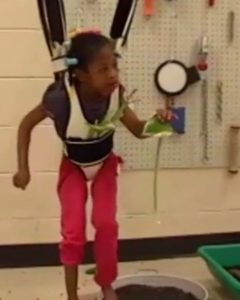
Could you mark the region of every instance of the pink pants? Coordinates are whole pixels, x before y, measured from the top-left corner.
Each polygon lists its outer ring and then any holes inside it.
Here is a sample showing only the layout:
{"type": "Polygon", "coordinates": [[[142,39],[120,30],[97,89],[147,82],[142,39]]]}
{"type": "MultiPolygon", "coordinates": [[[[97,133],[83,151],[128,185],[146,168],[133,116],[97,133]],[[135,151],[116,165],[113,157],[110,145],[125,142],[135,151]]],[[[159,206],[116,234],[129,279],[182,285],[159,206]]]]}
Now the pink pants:
{"type": "MultiPolygon", "coordinates": [[[[91,187],[91,192],[93,200],[92,223],[96,231],[94,251],[97,268],[95,280],[102,287],[108,287],[117,278],[117,254],[118,226],[116,219],[117,173],[119,161],[118,157],[112,154],[105,162],[93,181],[91,187]]],[[[86,213],[85,206],[88,196],[88,192],[86,179],[81,169],[66,158],[63,158],[61,166],[58,186],[58,190],[61,206],[61,227],[63,239],[60,248],[60,255],[62,263],[67,266],[74,266],[78,265],[83,261],[84,255],[84,250],[86,242],[86,213]]]]}

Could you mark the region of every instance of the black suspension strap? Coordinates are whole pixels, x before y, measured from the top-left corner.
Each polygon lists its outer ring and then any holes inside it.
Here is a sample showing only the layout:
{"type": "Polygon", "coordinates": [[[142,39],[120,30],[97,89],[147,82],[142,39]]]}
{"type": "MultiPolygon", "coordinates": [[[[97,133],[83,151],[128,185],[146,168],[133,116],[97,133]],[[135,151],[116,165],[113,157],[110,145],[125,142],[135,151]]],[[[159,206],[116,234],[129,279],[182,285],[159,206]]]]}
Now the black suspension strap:
{"type": "Polygon", "coordinates": [[[121,48],[125,46],[128,38],[131,27],[134,17],[137,6],[138,0],[119,0],[116,8],[115,13],[111,27],[110,31],[110,35],[112,39],[116,41],[116,51],[120,51],[121,48]]]}
{"type": "MultiPolygon", "coordinates": [[[[51,58],[53,65],[53,71],[56,80],[62,76],[68,69],[68,67],[76,64],[76,62],[66,57],[70,45],[70,41],[67,30],[65,11],[64,4],[64,0],[37,0],[39,14],[45,39],[51,58]]],[[[114,16],[110,30],[110,37],[115,40],[116,50],[120,52],[120,49],[125,46],[127,41],[137,6],[138,0],[118,0],[114,16]]]]}
{"type": "Polygon", "coordinates": [[[68,40],[66,23],[65,10],[63,0],[37,0],[40,18],[45,39],[53,64],[53,73],[57,74],[67,69],[65,57],[67,52],[67,42],[68,40]]]}

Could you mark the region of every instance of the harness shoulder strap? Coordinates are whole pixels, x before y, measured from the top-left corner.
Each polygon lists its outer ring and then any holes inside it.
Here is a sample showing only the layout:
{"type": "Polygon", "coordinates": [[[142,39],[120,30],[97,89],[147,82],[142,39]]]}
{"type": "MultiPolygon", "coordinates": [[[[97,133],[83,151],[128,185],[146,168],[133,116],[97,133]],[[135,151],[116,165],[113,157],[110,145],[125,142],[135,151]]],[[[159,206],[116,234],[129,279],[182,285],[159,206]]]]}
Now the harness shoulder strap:
{"type": "Polygon", "coordinates": [[[85,119],[80,106],[78,96],[74,86],[70,86],[68,80],[67,76],[65,76],[65,84],[68,94],[70,105],[70,113],[68,126],[66,132],[66,138],[79,138],[84,137],[88,135],[88,129],[87,122],[85,119]]]}

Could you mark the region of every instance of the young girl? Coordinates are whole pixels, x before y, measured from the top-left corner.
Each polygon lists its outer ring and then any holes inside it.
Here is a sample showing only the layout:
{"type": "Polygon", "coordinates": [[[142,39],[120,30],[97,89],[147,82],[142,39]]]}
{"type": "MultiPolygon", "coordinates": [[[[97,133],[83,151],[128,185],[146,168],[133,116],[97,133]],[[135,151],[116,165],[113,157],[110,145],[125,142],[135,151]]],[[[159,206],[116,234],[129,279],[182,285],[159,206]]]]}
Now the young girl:
{"type": "MultiPolygon", "coordinates": [[[[133,135],[141,139],[145,121],[140,121],[124,100],[123,89],[119,82],[119,78],[117,58],[112,43],[108,38],[96,33],[81,33],[72,38],[71,48],[68,54],[68,58],[73,58],[77,61],[77,65],[69,70],[71,84],[64,82],[64,78],[50,85],[45,93],[41,103],[24,117],[19,127],[18,136],[18,170],[13,179],[14,185],[18,188],[25,189],[30,181],[29,156],[29,149],[31,133],[34,127],[49,116],[53,120],[57,134],[63,143],[64,152],[59,174],[58,190],[61,206],[61,230],[63,239],[60,248],[61,261],[65,267],[65,277],[68,300],[77,300],[78,265],[82,262],[84,256],[86,217],[85,206],[88,196],[87,181],[92,181],[91,192],[93,200],[92,223],[96,231],[94,250],[97,268],[95,279],[102,289],[105,300],[113,300],[117,298],[111,286],[117,275],[117,253],[118,225],[116,221],[116,204],[118,166],[121,160],[113,152],[114,123],[119,119],[133,135]]],[[[170,120],[172,117],[171,112],[158,112],[159,117],[163,120],[170,120]]]]}

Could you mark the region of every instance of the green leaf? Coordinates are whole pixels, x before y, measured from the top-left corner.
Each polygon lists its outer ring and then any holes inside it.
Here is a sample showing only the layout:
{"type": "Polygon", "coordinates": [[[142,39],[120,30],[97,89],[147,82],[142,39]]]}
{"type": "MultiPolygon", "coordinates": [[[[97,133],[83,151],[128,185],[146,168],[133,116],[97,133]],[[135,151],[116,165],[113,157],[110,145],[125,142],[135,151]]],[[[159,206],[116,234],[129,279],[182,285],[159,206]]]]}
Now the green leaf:
{"type": "Polygon", "coordinates": [[[155,118],[150,119],[146,124],[143,131],[143,135],[148,136],[162,137],[167,136],[171,136],[174,132],[174,131],[170,123],[168,122],[163,122],[158,119],[159,118],[153,117],[155,118]]]}

